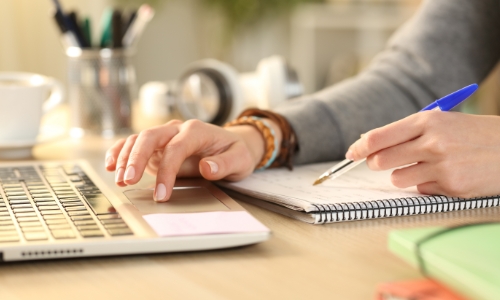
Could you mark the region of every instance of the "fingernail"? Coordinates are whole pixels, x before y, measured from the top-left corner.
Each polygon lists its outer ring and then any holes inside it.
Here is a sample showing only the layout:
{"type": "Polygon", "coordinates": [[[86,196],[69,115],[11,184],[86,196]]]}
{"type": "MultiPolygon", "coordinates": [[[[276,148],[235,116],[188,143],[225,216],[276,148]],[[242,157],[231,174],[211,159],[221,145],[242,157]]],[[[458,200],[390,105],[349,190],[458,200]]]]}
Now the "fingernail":
{"type": "Polygon", "coordinates": [[[108,156],[105,160],[105,163],[106,167],[112,165],[112,164],[114,161],[113,157],[112,156],[108,156]]]}
{"type": "Polygon", "coordinates": [[[215,162],[211,161],[206,161],[209,166],[211,170],[211,174],[213,174],[217,173],[219,168],[217,164],[215,162]]]}
{"type": "Polygon", "coordinates": [[[165,185],[160,183],[161,184],[158,184],[155,191],[155,195],[154,199],[155,201],[159,201],[164,200],[164,199],[166,195],[166,189],[165,185]]]}
{"type": "Polygon", "coordinates": [[[115,182],[118,183],[119,183],[123,181],[124,172],[124,168],[120,168],[116,171],[115,182]]]}
{"type": "Polygon", "coordinates": [[[354,160],[354,158],[353,151],[349,150],[348,150],[345,156],[346,158],[350,160],[354,160]]]}
{"type": "Polygon", "coordinates": [[[126,170],[124,177],[124,180],[130,180],[134,178],[135,176],[135,168],[133,166],[129,166],[126,170]]]}

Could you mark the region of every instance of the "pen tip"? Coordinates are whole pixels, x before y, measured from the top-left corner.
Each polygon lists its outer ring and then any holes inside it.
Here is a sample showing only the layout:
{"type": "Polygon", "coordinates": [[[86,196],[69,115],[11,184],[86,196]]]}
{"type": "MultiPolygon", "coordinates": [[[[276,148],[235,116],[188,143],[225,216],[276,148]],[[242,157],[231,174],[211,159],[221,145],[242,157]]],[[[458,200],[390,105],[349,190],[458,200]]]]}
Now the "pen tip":
{"type": "Polygon", "coordinates": [[[313,184],[313,186],[315,186],[321,184],[324,180],[324,178],[320,178],[316,180],[313,184]]]}

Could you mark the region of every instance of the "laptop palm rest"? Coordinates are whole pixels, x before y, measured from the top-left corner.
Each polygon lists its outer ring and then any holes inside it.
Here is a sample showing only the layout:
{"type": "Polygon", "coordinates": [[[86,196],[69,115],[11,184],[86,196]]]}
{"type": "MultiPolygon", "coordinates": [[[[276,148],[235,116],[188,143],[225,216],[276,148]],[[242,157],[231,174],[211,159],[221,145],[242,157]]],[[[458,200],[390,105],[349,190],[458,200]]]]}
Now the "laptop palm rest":
{"type": "Polygon", "coordinates": [[[160,203],[155,202],[153,199],[153,189],[138,189],[125,191],[124,194],[135,207],[143,214],[168,213],[187,213],[202,212],[225,211],[231,210],[214,196],[210,192],[206,187],[181,187],[179,188],[174,188],[172,195],[169,201],[160,203]]]}

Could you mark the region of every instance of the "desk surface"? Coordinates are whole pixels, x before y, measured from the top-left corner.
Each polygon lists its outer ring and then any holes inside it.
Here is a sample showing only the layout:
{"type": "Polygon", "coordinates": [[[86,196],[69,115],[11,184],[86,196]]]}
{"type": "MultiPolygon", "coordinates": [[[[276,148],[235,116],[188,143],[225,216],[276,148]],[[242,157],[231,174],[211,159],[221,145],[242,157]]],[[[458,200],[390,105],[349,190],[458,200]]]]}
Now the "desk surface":
{"type": "MultiPolygon", "coordinates": [[[[169,297],[175,299],[315,299],[372,299],[377,284],[390,281],[420,278],[418,272],[410,267],[387,250],[387,235],[390,230],[418,226],[447,225],[480,220],[496,220],[500,214],[500,208],[491,208],[427,215],[320,225],[310,225],[240,202],[249,211],[273,231],[271,239],[261,244],[232,249],[201,252],[76,259],[68,260],[13,263],[0,266],[0,299],[165,299],[169,297]]],[[[104,152],[113,142],[94,137],[78,140],[66,140],[38,146],[34,150],[34,158],[43,160],[58,159],[87,158],[105,182],[112,184],[114,175],[104,171],[104,152]]],[[[149,184],[154,179],[147,175],[139,184],[149,184]]]]}

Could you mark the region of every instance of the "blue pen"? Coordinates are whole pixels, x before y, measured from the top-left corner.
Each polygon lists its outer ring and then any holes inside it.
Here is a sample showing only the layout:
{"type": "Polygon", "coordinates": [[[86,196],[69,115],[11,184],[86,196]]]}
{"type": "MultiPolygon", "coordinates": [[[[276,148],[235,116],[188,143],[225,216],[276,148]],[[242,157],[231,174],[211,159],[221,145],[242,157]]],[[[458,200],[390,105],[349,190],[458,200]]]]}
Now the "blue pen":
{"type": "MultiPolygon", "coordinates": [[[[448,111],[450,110],[465,100],[470,96],[477,90],[478,86],[477,84],[472,84],[441,98],[435,101],[422,109],[421,111],[432,110],[448,111]]],[[[337,164],[322,174],[313,184],[314,185],[320,184],[328,179],[333,179],[338,177],[360,164],[366,160],[367,158],[355,161],[347,159],[337,164]]]]}

